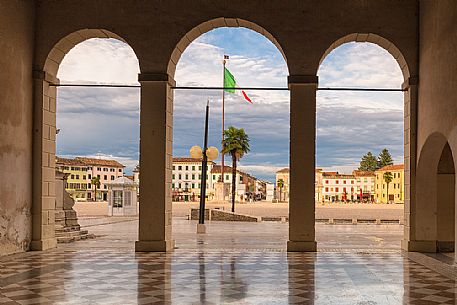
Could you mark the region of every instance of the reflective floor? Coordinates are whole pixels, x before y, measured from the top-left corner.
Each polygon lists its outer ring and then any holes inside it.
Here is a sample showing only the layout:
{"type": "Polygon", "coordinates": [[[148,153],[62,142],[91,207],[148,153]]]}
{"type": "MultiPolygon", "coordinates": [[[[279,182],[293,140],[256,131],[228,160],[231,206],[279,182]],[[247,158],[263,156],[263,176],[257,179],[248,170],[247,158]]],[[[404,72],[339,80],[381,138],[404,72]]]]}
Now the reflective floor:
{"type": "MultiPolygon", "coordinates": [[[[436,272],[408,258],[399,251],[383,251],[379,248],[369,252],[322,251],[317,253],[287,253],[279,249],[273,249],[268,245],[262,249],[257,244],[255,248],[235,249],[209,247],[211,240],[201,236],[193,239],[194,248],[189,247],[191,243],[170,253],[145,253],[137,254],[133,252],[133,243],[127,239],[119,241],[120,235],[112,234],[87,242],[79,242],[62,246],[53,251],[35,252],[0,258],[0,304],[339,304],[373,305],[378,304],[455,304],[457,289],[455,277],[436,272]],[[119,247],[114,246],[117,240],[119,247]]],[[[241,233],[233,239],[238,242],[244,241],[241,233]]],[[[211,229],[216,236],[218,227],[214,225],[211,229]]],[[[245,245],[253,235],[247,234],[245,245]]],[[[103,227],[93,231],[103,232],[103,227]]]]}

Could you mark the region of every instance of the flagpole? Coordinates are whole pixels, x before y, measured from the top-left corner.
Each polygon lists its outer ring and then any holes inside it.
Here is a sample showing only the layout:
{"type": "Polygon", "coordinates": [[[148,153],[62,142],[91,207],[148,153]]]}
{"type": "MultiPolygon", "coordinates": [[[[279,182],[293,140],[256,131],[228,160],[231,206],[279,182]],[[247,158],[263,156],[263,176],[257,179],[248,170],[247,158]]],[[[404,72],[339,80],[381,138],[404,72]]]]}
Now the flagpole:
{"type": "MultiPolygon", "coordinates": [[[[222,89],[222,130],[221,147],[221,151],[222,153],[223,148],[223,144],[225,127],[225,121],[224,123],[225,117],[225,91],[226,90],[222,89]]],[[[225,200],[225,189],[224,168],[224,155],[225,154],[221,153],[221,168],[222,186],[222,196],[224,202],[225,200]]],[[[225,70],[226,58],[228,58],[228,56],[224,55],[223,64],[223,75],[222,86],[224,89],[225,83],[225,70]]]]}

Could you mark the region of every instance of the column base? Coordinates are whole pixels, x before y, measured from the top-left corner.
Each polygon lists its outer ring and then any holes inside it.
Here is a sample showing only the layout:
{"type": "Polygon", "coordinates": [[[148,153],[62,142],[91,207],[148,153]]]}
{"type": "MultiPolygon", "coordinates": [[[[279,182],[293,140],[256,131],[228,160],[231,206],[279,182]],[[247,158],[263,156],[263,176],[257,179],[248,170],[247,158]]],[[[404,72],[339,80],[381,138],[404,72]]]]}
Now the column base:
{"type": "Polygon", "coordinates": [[[197,234],[205,234],[206,232],[206,228],[205,224],[197,224],[197,234]]]}
{"type": "Polygon", "coordinates": [[[173,251],[175,245],[175,241],[173,240],[168,240],[166,241],[136,241],[135,244],[135,252],[166,252],[173,251]]]}
{"type": "Polygon", "coordinates": [[[316,241],[288,241],[287,244],[287,251],[290,252],[316,252],[317,250],[317,245],[316,241]]]}
{"type": "Polygon", "coordinates": [[[416,241],[402,240],[401,242],[401,246],[402,250],[410,252],[436,253],[437,251],[437,241],[416,241]]]}
{"type": "Polygon", "coordinates": [[[32,240],[30,246],[30,250],[33,251],[42,251],[54,248],[58,247],[57,246],[57,239],[55,238],[48,238],[50,239],[38,240],[32,240]]]}

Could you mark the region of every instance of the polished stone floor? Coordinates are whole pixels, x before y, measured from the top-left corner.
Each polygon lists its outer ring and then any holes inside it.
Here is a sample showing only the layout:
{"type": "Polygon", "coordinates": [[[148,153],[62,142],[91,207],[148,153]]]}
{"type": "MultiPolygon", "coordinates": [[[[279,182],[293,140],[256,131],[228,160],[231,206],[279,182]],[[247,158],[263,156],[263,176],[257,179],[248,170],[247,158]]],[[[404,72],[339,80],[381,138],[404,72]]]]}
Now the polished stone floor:
{"type": "MultiPolygon", "coordinates": [[[[113,232],[97,239],[63,246],[51,251],[30,253],[0,258],[0,304],[332,304],[339,305],[349,304],[364,305],[387,304],[455,304],[457,289],[455,277],[439,273],[397,251],[383,251],[379,248],[369,252],[322,251],[315,253],[289,253],[267,246],[262,248],[260,243],[252,248],[230,247],[231,240],[226,240],[225,247],[218,249],[209,245],[211,238],[205,241],[205,236],[194,237],[194,249],[188,246],[176,249],[173,253],[134,253],[132,244],[125,233],[113,232]],[[122,244],[118,239],[123,234],[126,239],[122,244]]],[[[235,239],[242,243],[243,230],[237,235],[234,229],[235,239]]],[[[216,236],[217,226],[210,228],[216,236]]],[[[255,234],[251,232],[244,244],[255,234]]],[[[118,223],[116,229],[123,227],[118,223]]]]}

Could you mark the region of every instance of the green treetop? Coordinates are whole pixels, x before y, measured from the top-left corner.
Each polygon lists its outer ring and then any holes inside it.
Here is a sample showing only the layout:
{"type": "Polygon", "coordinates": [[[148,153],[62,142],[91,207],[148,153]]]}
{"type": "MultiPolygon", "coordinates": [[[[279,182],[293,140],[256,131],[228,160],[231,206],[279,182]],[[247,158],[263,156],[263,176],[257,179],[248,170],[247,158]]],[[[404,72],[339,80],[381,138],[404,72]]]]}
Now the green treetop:
{"type": "Polygon", "coordinates": [[[388,150],[389,149],[384,148],[381,152],[378,157],[378,168],[381,168],[388,165],[393,165],[393,160],[391,155],[388,150]]]}
{"type": "Polygon", "coordinates": [[[370,151],[365,155],[363,156],[361,161],[358,170],[365,171],[375,171],[378,167],[378,163],[376,158],[370,151]]]}

